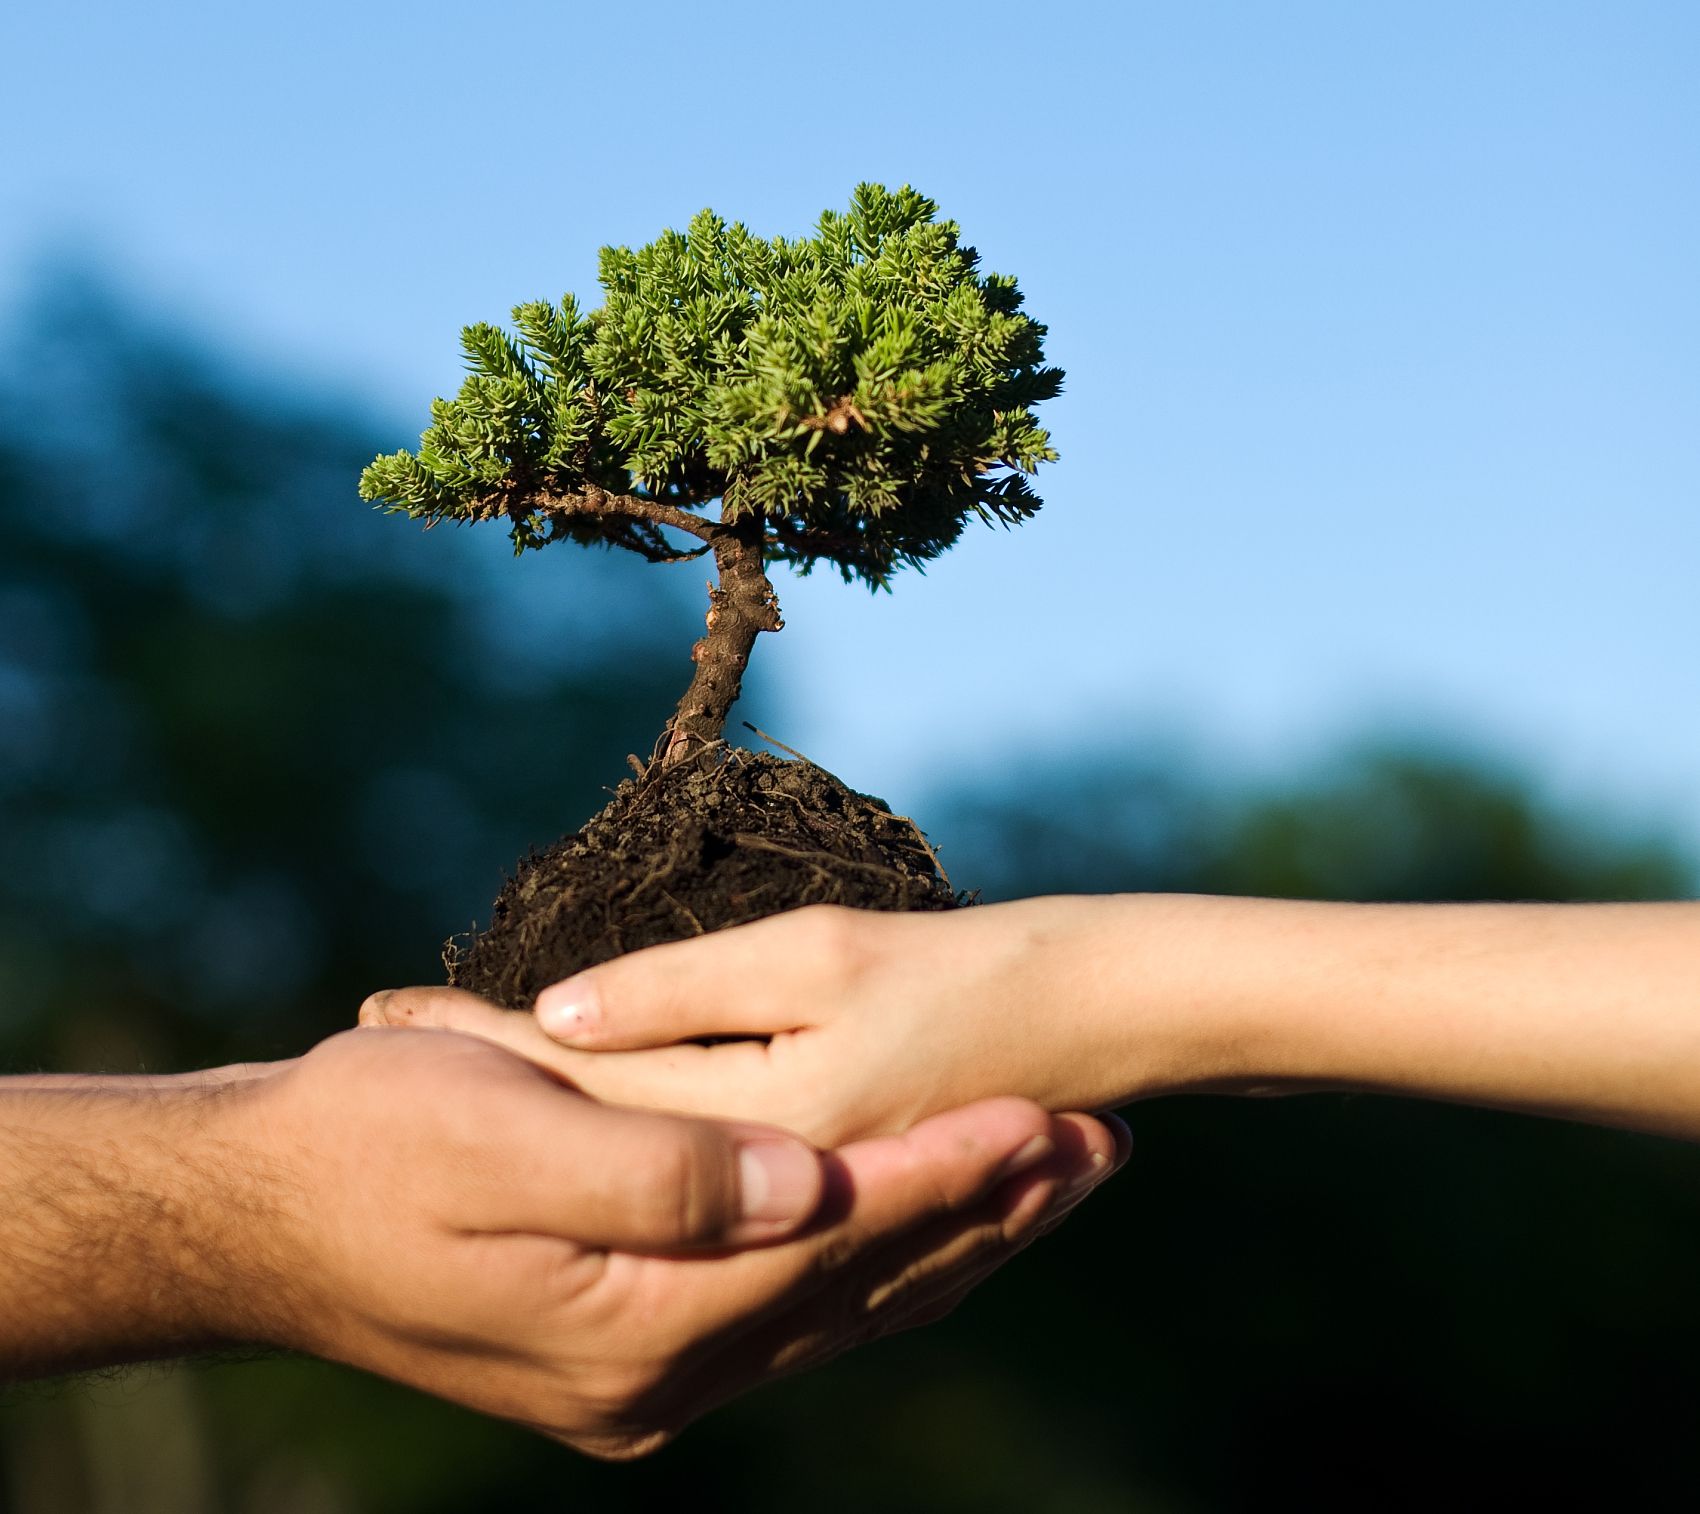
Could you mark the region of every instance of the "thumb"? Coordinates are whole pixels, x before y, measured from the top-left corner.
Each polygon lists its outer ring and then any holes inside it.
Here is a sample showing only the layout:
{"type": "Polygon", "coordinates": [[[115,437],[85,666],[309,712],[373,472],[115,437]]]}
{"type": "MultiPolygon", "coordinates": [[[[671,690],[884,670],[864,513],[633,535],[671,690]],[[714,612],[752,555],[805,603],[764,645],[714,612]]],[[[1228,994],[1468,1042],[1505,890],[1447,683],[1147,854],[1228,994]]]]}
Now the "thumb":
{"type": "Polygon", "coordinates": [[[514,1100],[503,1123],[509,1179],[492,1198],[491,1226],[557,1235],[587,1245],[626,1251],[661,1252],[762,1243],[795,1233],[812,1218],[822,1202],[823,1178],[820,1154],[798,1137],[771,1127],[700,1120],[598,1104],[539,1075],[529,1098],[514,1100]]]}

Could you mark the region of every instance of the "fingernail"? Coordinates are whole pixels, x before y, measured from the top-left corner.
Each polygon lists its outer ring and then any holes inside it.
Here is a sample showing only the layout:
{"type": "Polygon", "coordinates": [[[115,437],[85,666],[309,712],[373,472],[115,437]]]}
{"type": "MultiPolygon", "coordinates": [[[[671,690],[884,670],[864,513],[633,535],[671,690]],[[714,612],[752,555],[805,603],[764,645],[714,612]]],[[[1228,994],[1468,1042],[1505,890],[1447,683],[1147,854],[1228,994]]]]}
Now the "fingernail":
{"type": "Polygon", "coordinates": [[[1111,1175],[1113,1169],[1110,1159],[1107,1155],[1095,1151],[1091,1153],[1088,1166],[1072,1176],[1063,1192],[1064,1196],[1076,1194],[1095,1186],[1111,1175]]]}
{"type": "Polygon", "coordinates": [[[1117,1166],[1122,1165],[1131,1153],[1134,1143],[1133,1131],[1124,1118],[1112,1112],[1106,1112],[1100,1116],[1103,1123],[1110,1128],[1115,1140],[1116,1153],[1114,1159],[1117,1166]]]}
{"type": "Polygon", "coordinates": [[[1054,1150],[1054,1142],[1049,1135],[1037,1135],[1029,1140],[1002,1164],[997,1175],[999,1179],[1007,1178],[1032,1168],[1049,1156],[1054,1150]]]}
{"type": "Polygon", "coordinates": [[[784,1139],[762,1139],[745,1144],[739,1151],[742,1219],[765,1224],[799,1223],[811,1214],[820,1194],[820,1166],[817,1154],[799,1141],[784,1139]]]}
{"type": "Polygon", "coordinates": [[[540,992],[533,1007],[539,1025],[550,1037],[563,1042],[583,1042],[594,1038],[602,1023],[602,1010],[599,996],[593,983],[580,976],[551,985],[540,992]]]}

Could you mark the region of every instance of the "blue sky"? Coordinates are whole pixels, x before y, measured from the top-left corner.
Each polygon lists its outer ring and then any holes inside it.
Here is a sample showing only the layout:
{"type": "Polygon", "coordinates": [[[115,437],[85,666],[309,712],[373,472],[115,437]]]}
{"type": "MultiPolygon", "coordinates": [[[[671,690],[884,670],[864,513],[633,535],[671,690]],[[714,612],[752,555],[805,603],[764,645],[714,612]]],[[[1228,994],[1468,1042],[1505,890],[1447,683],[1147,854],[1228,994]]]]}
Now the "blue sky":
{"type": "MultiPolygon", "coordinates": [[[[882,600],[824,578],[780,585],[790,628],[758,653],[787,689],[783,736],[857,783],[909,806],[946,773],[985,772],[1024,753],[1188,735],[1219,762],[1255,769],[1294,760],[1370,726],[1461,734],[1523,761],[1543,783],[1700,826],[1700,7],[1686,3],[925,4],[795,5],[346,4],[126,6],[15,0],[0,13],[0,300],[58,257],[79,256],[240,355],[367,401],[411,442],[430,397],[458,383],[457,327],[570,288],[593,297],[597,245],[647,239],[706,203],[767,233],[799,233],[862,178],[913,183],[940,201],[993,268],[1017,274],[1070,382],[1048,414],[1064,459],[1040,477],[1046,512],[1017,533],[983,532],[882,600]]],[[[561,563],[563,585],[595,564],[561,563]]]]}

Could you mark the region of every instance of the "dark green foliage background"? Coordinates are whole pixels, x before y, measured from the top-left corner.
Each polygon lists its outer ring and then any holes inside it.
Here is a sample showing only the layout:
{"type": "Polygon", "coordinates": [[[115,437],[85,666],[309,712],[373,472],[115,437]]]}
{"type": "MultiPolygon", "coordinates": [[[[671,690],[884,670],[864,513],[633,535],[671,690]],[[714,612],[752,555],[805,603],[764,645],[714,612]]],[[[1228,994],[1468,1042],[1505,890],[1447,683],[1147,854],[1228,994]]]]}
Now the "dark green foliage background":
{"type": "MultiPolygon", "coordinates": [[[[1175,1100],[1130,1111],[1138,1152],[1116,1186],[947,1321],[725,1410],[651,1463],[615,1469],[358,1375],[300,1360],[215,1365],[12,1395],[0,1415],[0,1511],[448,1514],[465,1509],[1130,1511],[1693,1508],[1699,1496],[1700,1152],[1654,1139],[1363,1098],[1285,1101],[1175,1100]]],[[[45,295],[11,349],[0,466],[0,1004],[6,1067],[174,1067],[290,1053],[349,1020],[364,991],[432,974],[438,937],[479,911],[516,855],[587,816],[676,695],[697,610],[664,570],[551,553],[514,563],[469,532],[420,539],[353,506],[350,481],[387,430],[346,401],[302,399],[165,341],[97,292],[67,287],[45,295]]],[[[1187,759],[1120,750],[1009,764],[926,814],[956,876],[991,892],[1158,887],[1372,898],[1649,897],[1691,890],[1693,875],[1655,839],[1535,800],[1524,776],[1468,756],[1384,742],[1267,789],[1224,784],[1187,759]]],[[[758,719],[782,727],[782,699],[761,691],[758,719]]]]}

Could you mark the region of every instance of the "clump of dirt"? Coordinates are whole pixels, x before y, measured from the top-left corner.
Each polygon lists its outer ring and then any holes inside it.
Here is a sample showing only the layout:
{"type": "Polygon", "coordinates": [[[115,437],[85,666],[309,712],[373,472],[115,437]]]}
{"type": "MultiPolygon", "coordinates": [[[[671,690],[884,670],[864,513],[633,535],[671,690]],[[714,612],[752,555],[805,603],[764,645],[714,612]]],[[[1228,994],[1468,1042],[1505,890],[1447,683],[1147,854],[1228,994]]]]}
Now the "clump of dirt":
{"type": "Polygon", "coordinates": [[[815,765],[725,747],[705,762],[687,762],[621,783],[613,801],[582,830],[527,858],[498,895],[487,929],[449,942],[443,955],[451,983],[513,1009],[529,1009],[539,989],[587,967],[633,950],[701,934],[817,902],[880,910],[944,910],[967,901],[956,896],[920,830],[876,799],[855,792],[815,765]]]}

